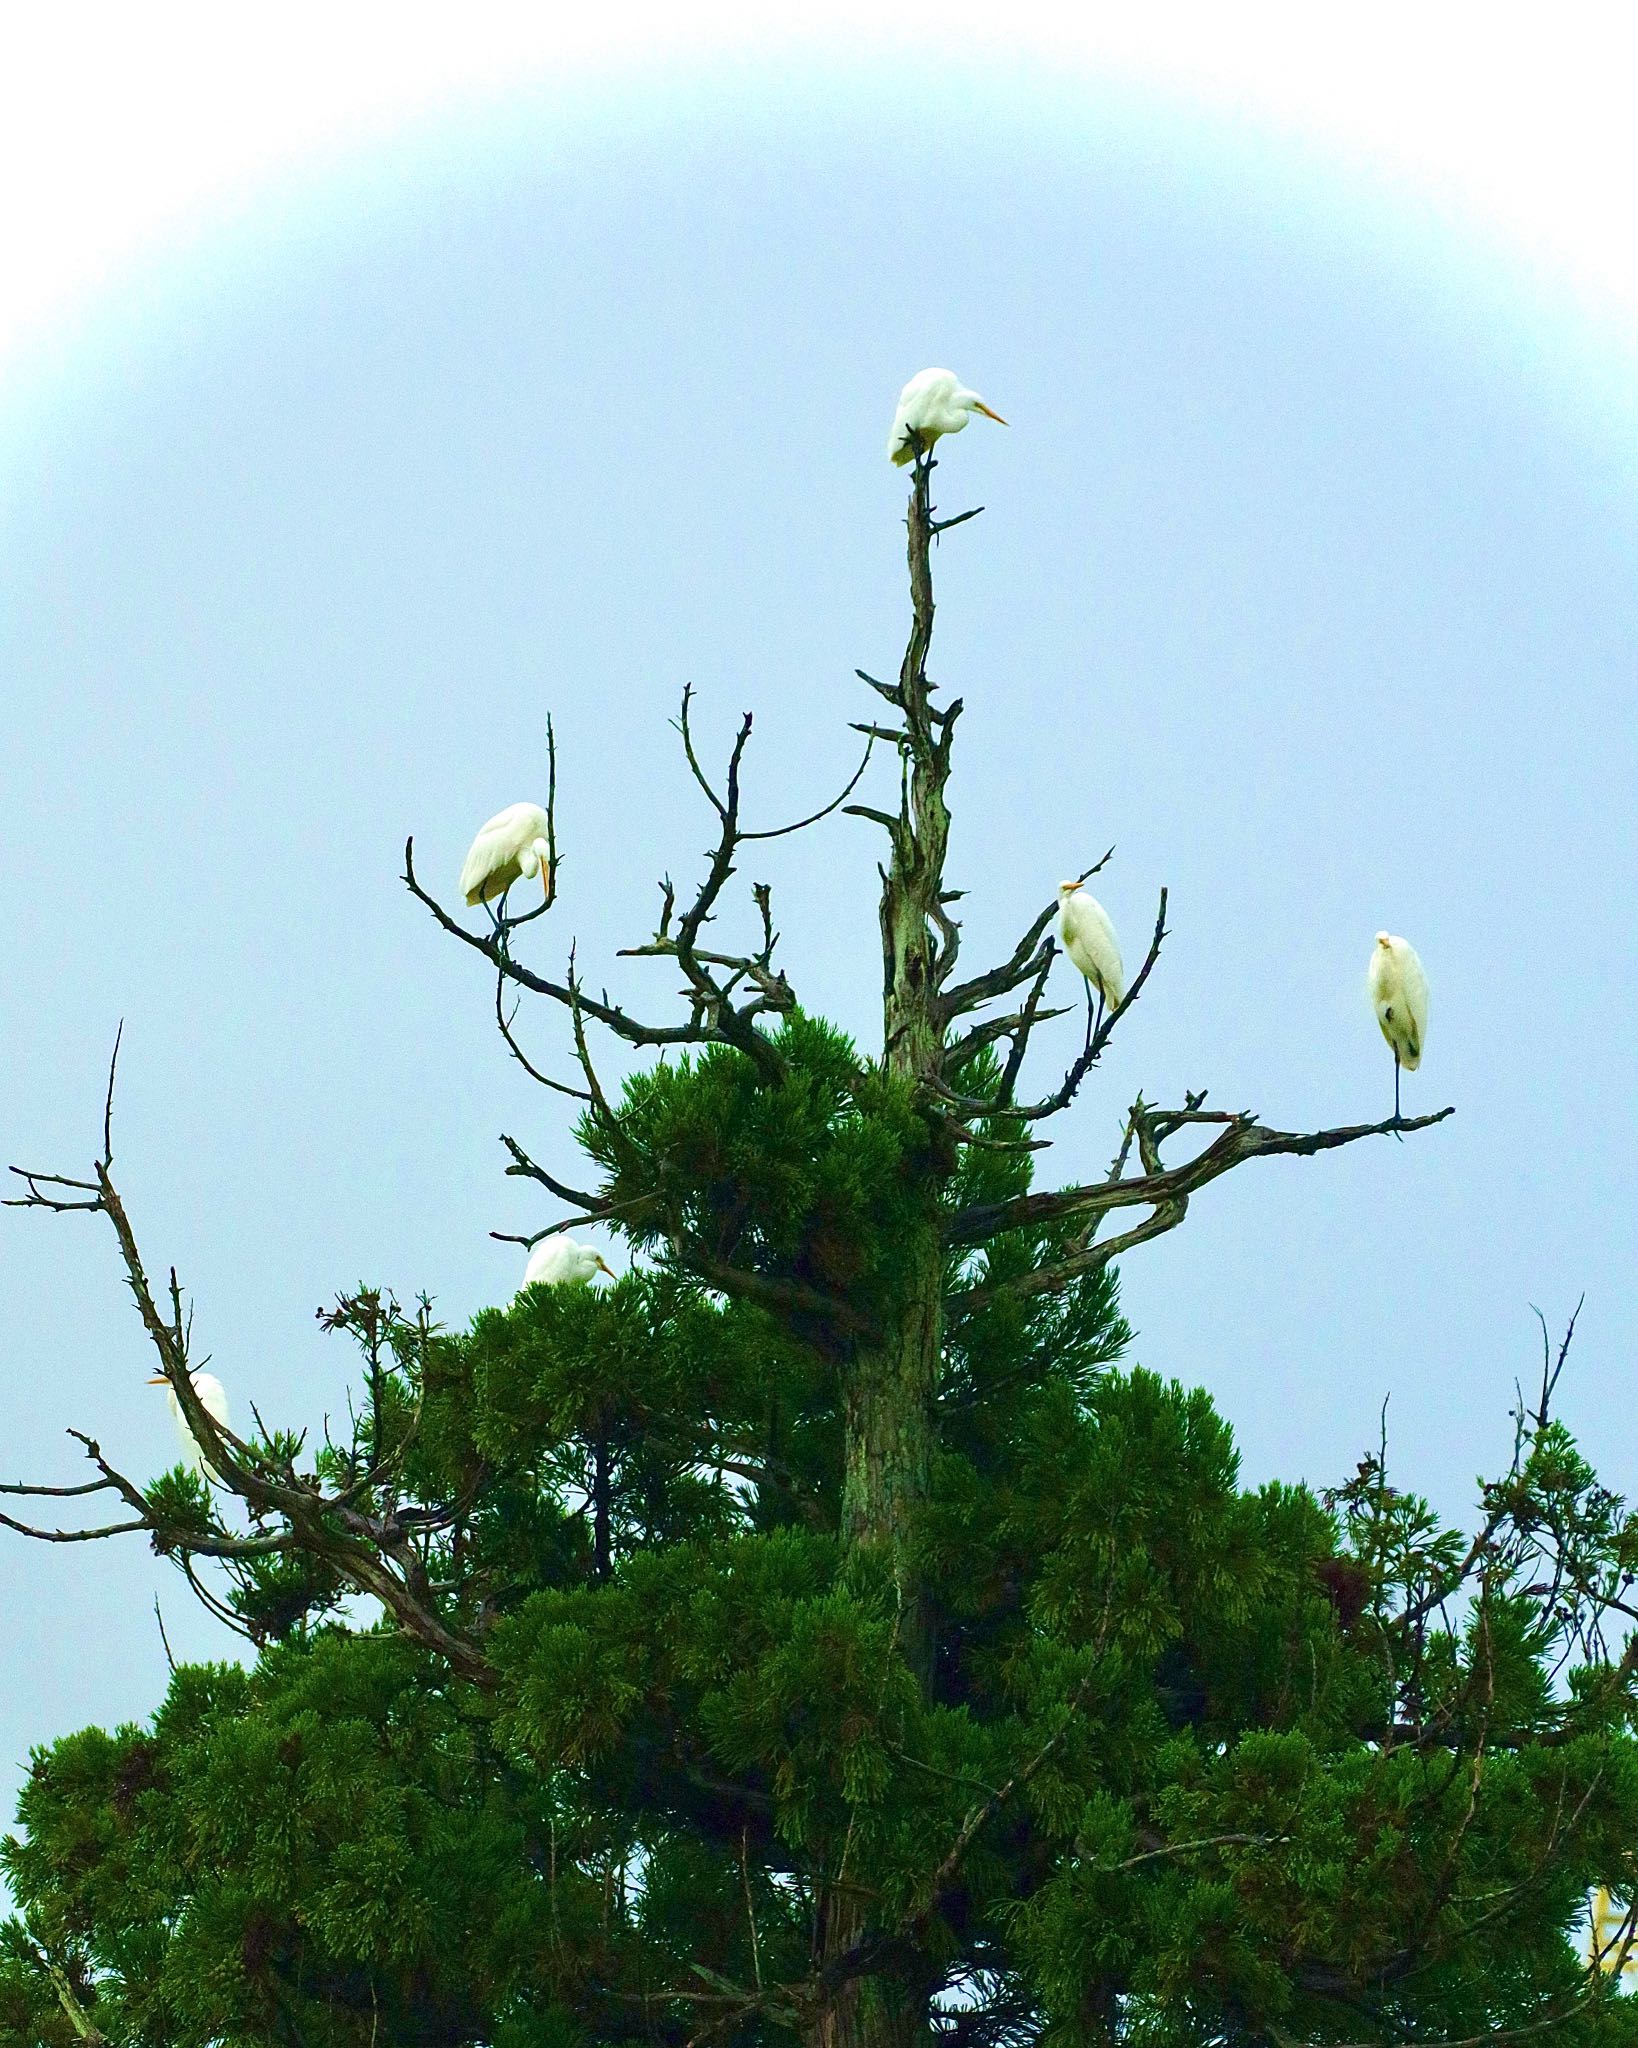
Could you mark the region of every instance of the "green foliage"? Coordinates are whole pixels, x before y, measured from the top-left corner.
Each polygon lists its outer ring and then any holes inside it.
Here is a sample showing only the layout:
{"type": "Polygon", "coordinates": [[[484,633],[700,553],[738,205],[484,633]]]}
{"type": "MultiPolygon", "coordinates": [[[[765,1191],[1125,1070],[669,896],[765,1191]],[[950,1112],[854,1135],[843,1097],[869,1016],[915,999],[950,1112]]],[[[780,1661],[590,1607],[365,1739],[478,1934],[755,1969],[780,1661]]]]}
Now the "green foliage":
{"type": "Polygon", "coordinates": [[[904,1086],[860,1059],[850,1040],[824,1023],[797,1012],[785,1019],[773,1042],[787,1072],[779,1089],[762,1086],[751,1063],[732,1049],[712,1045],[696,1056],[664,1062],[630,1080],[616,1125],[588,1115],[580,1127],[581,1143],[606,1174],[603,1193],[618,1209],[633,1245],[668,1260],[676,1238],[738,1269],[843,1297],[867,1316],[890,1301],[907,1236],[928,1228],[924,1172],[935,1141],[904,1086]]]}
{"type": "MultiPolygon", "coordinates": [[[[1638,1822],[1632,1667],[1598,1633],[1630,1596],[1638,1545],[1631,1519],[1547,1414],[1523,1420],[1513,1468],[1484,1493],[1478,1544],[1390,1485],[1377,1458],[1329,1498],[1286,1484],[1242,1489],[1230,1431],[1207,1397],[1120,1362],[1130,1339],[1109,1270],[1024,1301],[994,1290],[1066,1249],[1066,1226],[1014,1230],[952,1261],[931,1496],[913,1534],[929,1608],[930,1671],[915,1670],[892,1572],[840,1544],[842,1342],[817,1336],[804,1296],[728,1300],[686,1276],[680,1240],[737,1270],[885,1314],[937,1208],[998,1201],[1028,1188],[1029,1155],[968,1144],[940,1163],[938,1135],[828,1027],[796,1015],[779,1034],[780,1087],[720,1048],[642,1074],[585,1140],[648,1263],[608,1288],[540,1287],[448,1334],[362,1289],[325,1318],[362,1357],[352,1438],[311,1453],[315,1472],[406,1532],[443,1619],[483,1648],[480,1682],[382,1624],[343,1623],[344,1576],[311,1549],[235,1560],[223,1599],[259,1644],[251,1665],[182,1668],[150,1727],[82,1731],[36,1753],[5,1863],[19,1911],[0,1946],[0,2048],[63,2048],[91,2027],[120,2048],[376,2048],[776,2042],[800,2032],[822,1901],[857,1896],[884,1943],[873,1963],[941,2002],[948,2038],[978,2043],[1461,2041],[1555,2018],[1554,2038],[1612,2046],[1635,2037],[1627,2008],[1580,1973],[1576,1921],[1589,1885],[1627,1882],[1638,1822]]],[[[172,1473],[155,1486],[176,1526],[216,1529],[221,1509],[194,1477],[172,1473]]]]}

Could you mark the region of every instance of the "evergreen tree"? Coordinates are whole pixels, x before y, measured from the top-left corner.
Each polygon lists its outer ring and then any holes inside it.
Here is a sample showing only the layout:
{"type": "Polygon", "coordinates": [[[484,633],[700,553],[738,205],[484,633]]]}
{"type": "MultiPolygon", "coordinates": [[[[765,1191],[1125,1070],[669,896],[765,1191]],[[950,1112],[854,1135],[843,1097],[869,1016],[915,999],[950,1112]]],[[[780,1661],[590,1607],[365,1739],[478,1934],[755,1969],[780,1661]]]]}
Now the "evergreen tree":
{"type": "Polygon", "coordinates": [[[1634,1608],[1638,1529],[1551,1413],[1560,1351],[1468,1538],[1391,1484],[1379,1453],[1331,1496],[1284,1484],[1241,1490],[1230,1434],[1206,1397],[1126,1365],[1113,1259],[1182,1222],[1194,1192],[1259,1155],[1313,1153],[1440,1118],[1296,1134],[1203,1106],[1133,1103],[1105,1179],[1038,1188],[1039,1133],[1074,1100],[1159,957],[1166,908],[1125,1001],[1095,1018],[1061,1082],[1033,1099],[1021,1090],[1055,952],[1048,906],[1003,963],[960,980],[945,798],[960,702],[940,706],[926,672],[933,622],[934,462],[918,451],[909,510],[911,639],[871,738],[900,762],[897,806],[845,805],[882,829],[883,1045],[863,1052],[801,1005],[778,966],[768,891],[754,890],[760,938],[740,955],[704,943],[750,834],[739,818],[747,717],[719,785],[701,767],[683,699],[684,748],[721,829],[702,884],[685,906],[667,885],[651,954],[683,974],[687,1016],[659,1026],[528,965],[504,902],[477,931],[408,886],[494,973],[502,1032],[515,996],[558,1006],[576,1060],[587,1187],[568,1186],[510,1138],[511,1168],[626,1241],[632,1269],[611,1288],[537,1286],[457,1333],[366,1288],[338,1299],[325,1324],[360,1352],[357,1423],[339,1444],[219,1429],[193,1395],[182,1292],[152,1287],[113,1175],[110,1086],[101,1157],[87,1176],[22,1175],[21,1204],[106,1217],[155,1355],[220,1483],[181,1468],[143,1487],[81,1439],[96,1474],[81,1490],[9,1484],[12,1497],[113,1496],[122,1516],[81,1535],[142,1530],[256,1651],[251,1662],[179,1669],[151,1725],[83,1731],[36,1752],[5,1863],[19,1906],[0,1943],[0,2048],[102,2041],[123,2048],[568,2048],[603,2042],[901,2048],[914,2044],[1255,2044],[1635,2038],[1628,2007],[1577,1954],[1588,1887],[1626,1888],[1638,1825],[1637,1642],[1606,1643],[1634,1608]],[[611,1093],[593,1062],[598,1030],[662,1056],[611,1093]]]}

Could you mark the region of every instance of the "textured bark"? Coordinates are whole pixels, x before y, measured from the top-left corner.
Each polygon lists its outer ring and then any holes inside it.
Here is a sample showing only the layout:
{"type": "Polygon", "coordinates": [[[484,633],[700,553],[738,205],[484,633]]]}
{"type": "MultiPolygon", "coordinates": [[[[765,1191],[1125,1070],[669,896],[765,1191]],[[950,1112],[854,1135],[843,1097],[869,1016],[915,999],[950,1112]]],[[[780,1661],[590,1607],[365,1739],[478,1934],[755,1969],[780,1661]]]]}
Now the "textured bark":
{"type": "MultiPolygon", "coordinates": [[[[929,1489],[934,1406],[943,1338],[942,1261],[936,1209],[938,1162],[936,1085],[942,1083],[946,1032],[938,992],[954,935],[941,896],[950,823],[944,794],[950,765],[949,739],[960,705],[935,710],[925,669],[933,623],[930,463],[916,463],[908,521],[912,627],[896,690],[882,689],[902,718],[903,776],[899,814],[887,822],[892,846],[879,908],[884,960],[884,1066],[906,1084],[930,1117],[924,1227],[899,1252],[901,1286],[881,1342],[857,1349],[844,1388],[845,1462],[841,1524],[844,1545],[854,1552],[886,1553],[899,1591],[899,1647],[925,1687],[931,1674],[932,1648],[923,1593],[911,1561],[909,1535],[929,1489]]],[[[808,2035],[813,2048],[917,2048],[931,2039],[925,1992],[911,1981],[913,1961],[883,1967],[839,1977],[808,2035]]],[[[819,1943],[821,1972],[835,1972],[866,1934],[867,1919],[857,1894],[839,1889],[828,1897],[819,1943]]]]}
{"type": "MultiPolygon", "coordinates": [[[[851,1977],[824,2008],[815,2027],[806,2037],[814,2048],[924,2048],[934,2039],[927,2017],[928,2002],[924,1993],[885,1972],[851,1977]]],[[[840,1952],[847,1950],[864,1924],[856,1902],[849,1899],[825,1931],[840,1952]]]]}
{"type": "Polygon", "coordinates": [[[906,1537],[928,1490],[932,1450],[932,1413],[943,1334],[942,1264],[936,1236],[929,1226],[920,1243],[904,1248],[905,1284],[885,1343],[856,1353],[844,1390],[845,1462],[842,1519],[843,1542],[851,1548],[888,1548],[900,1599],[899,1645],[912,1667],[925,1677],[932,1659],[921,1591],[910,1563],[906,1537]]]}
{"type": "MultiPolygon", "coordinates": [[[[936,711],[925,668],[933,630],[931,464],[923,458],[916,463],[907,523],[912,627],[895,690],[884,690],[901,716],[904,767],[899,814],[890,824],[891,856],[884,874],[880,918],[884,955],[884,1063],[888,1072],[908,1085],[936,1128],[937,1105],[928,1084],[941,1084],[946,1035],[937,991],[943,965],[940,941],[954,938],[942,899],[949,821],[945,795],[950,759],[949,739],[960,705],[936,711]]],[[[925,1673],[931,1661],[921,1600],[908,1560],[906,1535],[928,1488],[932,1417],[943,1334],[942,1269],[936,1208],[937,1142],[931,1142],[923,1230],[900,1251],[901,1288],[880,1343],[859,1347],[843,1395],[846,1448],[841,1520],[847,1546],[888,1550],[901,1599],[900,1642],[913,1667],[925,1673]]]]}

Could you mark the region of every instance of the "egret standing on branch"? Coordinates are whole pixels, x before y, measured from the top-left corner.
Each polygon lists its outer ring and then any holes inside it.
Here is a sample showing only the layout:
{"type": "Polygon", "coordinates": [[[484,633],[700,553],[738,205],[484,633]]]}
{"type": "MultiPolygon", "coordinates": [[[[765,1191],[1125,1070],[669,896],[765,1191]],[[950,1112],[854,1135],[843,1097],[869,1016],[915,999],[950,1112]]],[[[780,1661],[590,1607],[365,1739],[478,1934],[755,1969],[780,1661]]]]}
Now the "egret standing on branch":
{"type": "MultiPolygon", "coordinates": [[[[165,1387],[169,1411],[188,1463],[204,1477],[213,1470],[204,1452],[193,1434],[176,1393],[165,1375],[157,1375],[148,1384],[165,1387]]],[[[223,1430],[231,1428],[229,1406],[224,1387],[217,1377],[207,1372],[197,1371],[189,1374],[193,1390],[207,1414],[223,1430]]]]}
{"type": "Polygon", "coordinates": [[[1368,970],[1368,993],[1381,1030],[1395,1056],[1395,1123],[1400,1120],[1400,1069],[1415,1071],[1420,1063],[1427,1027],[1429,994],[1427,978],[1416,951],[1405,938],[1378,931],[1368,970]]]}
{"type": "Polygon", "coordinates": [[[522,1288],[537,1284],[551,1285],[588,1283],[598,1270],[612,1278],[617,1277],[596,1248],[577,1243],[565,1234],[554,1234],[543,1239],[533,1247],[527,1262],[522,1288]]]}
{"type": "Polygon", "coordinates": [[[1058,932],[1065,952],[1086,979],[1090,1041],[1098,1026],[1093,1020],[1093,991],[1097,996],[1097,1022],[1101,1023],[1105,1008],[1117,1009],[1125,993],[1123,962],[1112,923],[1100,903],[1074,881],[1059,884],[1058,932]]]}
{"type": "Polygon", "coordinates": [[[468,904],[473,905],[502,898],[516,880],[540,877],[544,891],[551,891],[549,824],[545,811],[537,804],[521,802],[510,805],[482,825],[465,859],[459,885],[468,904]]]}
{"type": "Polygon", "coordinates": [[[932,367],[915,375],[900,393],[889,441],[889,456],[900,467],[910,465],[918,451],[917,441],[924,450],[939,436],[962,431],[975,411],[1000,424],[1008,423],[985,403],[979,394],[962,386],[952,371],[932,367]]]}

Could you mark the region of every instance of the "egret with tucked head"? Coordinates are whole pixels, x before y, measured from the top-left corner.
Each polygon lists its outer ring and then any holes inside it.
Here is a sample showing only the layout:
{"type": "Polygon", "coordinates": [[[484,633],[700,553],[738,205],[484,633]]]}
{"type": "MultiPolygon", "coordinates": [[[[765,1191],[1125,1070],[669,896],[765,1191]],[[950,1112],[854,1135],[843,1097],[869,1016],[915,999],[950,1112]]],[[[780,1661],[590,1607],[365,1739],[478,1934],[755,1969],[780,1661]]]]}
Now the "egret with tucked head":
{"type": "MultiPolygon", "coordinates": [[[[187,1462],[202,1475],[208,1476],[213,1469],[193,1434],[176,1393],[165,1375],[157,1375],[148,1384],[165,1387],[168,1407],[187,1462]]],[[[230,1429],[229,1406],[224,1387],[217,1377],[207,1372],[198,1371],[189,1374],[193,1390],[208,1416],[221,1429],[230,1429]]]]}
{"type": "Polygon", "coordinates": [[[599,1270],[611,1278],[617,1277],[599,1252],[593,1247],[578,1243],[564,1234],[554,1234],[539,1241],[529,1253],[522,1288],[537,1284],[551,1285],[588,1283],[599,1270]]]}
{"type": "Polygon", "coordinates": [[[1380,1028],[1394,1055],[1395,1095],[1394,1122],[1400,1121],[1400,1069],[1415,1071],[1420,1063],[1427,1028],[1429,993],[1426,975],[1415,949],[1405,938],[1380,931],[1377,935],[1368,970],[1367,989],[1380,1028]]]}
{"type": "Polygon", "coordinates": [[[1094,990],[1097,998],[1097,1022],[1101,1022],[1104,1011],[1118,1008],[1125,990],[1123,964],[1113,925],[1098,900],[1074,881],[1060,883],[1058,929],[1064,951],[1087,980],[1089,1039],[1097,1028],[1092,1016],[1094,990]]]}
{"type": "Polygon", "coordinates": [[[509,806],[482,825],[466,857],[459,884],[468,905],[502,898],[516,880],[540,877],[544,891],[550,891],[549,827],[545,811],[537,804],[521,802],[509,806]]]}
{"type": "Polygon", "coordinates": [[[907,383],[900,394],[889,441],[889,456],[897,466],[910,465],[917,451],[913,436],[918,437],[923,450],[940,436],[962,431],[975,411],[1000,424],[1007,424],[976,392],[962,386],[952,371],[932,367],[920,372],[907,383]]]}

